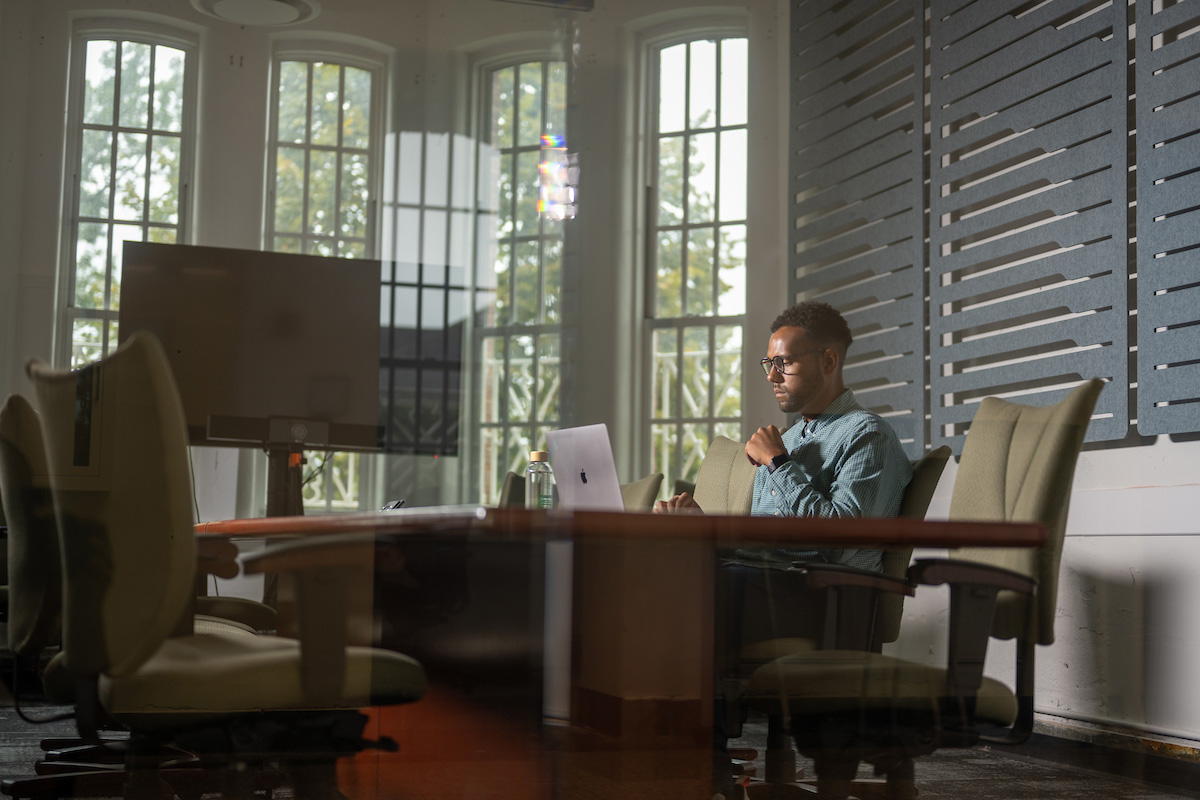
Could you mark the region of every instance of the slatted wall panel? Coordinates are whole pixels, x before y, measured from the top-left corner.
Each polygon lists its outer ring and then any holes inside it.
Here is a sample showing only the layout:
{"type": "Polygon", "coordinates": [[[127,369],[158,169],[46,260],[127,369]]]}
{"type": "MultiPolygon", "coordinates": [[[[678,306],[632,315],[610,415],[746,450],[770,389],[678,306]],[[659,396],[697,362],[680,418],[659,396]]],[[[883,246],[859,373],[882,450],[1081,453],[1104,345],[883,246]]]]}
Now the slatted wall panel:
{"type": "Polygon", "coordinates": [[[1200,146],[1200,34],[1200,10],[1195,2],[1172,5],[1155,13],[1155,4],[1140,1],[1136,6],[1137,53],[1136,76],[1137,176],[1138,391],[1137,428],[1142,434],[1168,434],[1200,430],[1200,146]]]}
{"type": "Polygon", "coordinates": [[[950,443],[957,453],[980,398],[995,395],[1037,405],[1055,402],[1083,378],[1100,377],[1115,381],[1101,395],[1088,440],[1120,439],[1128,432],[1127,40],[1126,1],[1064,0],[1036,3],[1025,0],[934,0],[931,4],[930,308],[932,444],[950,443]]]}
{"type": "Polygon", "coordinates": [[[924,41],[923,2],[907,0],[893,2],[811,0],[792,4],[792,77],[790,193],[793,219],[790,289],[795,300],[820,299],[833,305],[845,314],[855,337],[844,375],[860,402],[890,420],[912,458],[921,455],[928,439],[925,418],[925,302],[923,148],[924,41]]]}

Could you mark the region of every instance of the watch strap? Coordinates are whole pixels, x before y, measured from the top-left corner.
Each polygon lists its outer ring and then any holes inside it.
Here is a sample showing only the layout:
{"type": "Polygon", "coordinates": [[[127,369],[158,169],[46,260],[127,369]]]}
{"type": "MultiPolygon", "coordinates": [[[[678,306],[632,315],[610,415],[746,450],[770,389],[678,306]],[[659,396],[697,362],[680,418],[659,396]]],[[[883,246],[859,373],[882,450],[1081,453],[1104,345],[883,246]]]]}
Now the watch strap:
{"type": "Polygon", "coordinates": [[[774,473],[779,468],[791,460],[789,454],[785,452],[774,457],[771,460],[768,464],[768,473],[774,473]]]}

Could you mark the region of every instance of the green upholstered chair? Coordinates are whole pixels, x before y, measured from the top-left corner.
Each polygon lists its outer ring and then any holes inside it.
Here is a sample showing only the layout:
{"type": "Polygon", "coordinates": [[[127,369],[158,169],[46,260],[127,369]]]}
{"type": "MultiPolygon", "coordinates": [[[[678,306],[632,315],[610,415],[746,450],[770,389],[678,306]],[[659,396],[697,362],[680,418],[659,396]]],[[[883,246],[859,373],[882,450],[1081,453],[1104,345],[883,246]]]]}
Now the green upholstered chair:
{"type": "Polygon", "coordinates": [[[57,513],[64,568],[63,623],[64,666],[77,678],[76,720],[82,736],[94,736],[101,713],[130,730],[126,796],[157,795],[161,780],[183,780],[176,772],[159,773],[153,759],[144,770],[143,756],[170,744],[197,755],[205,765],[234,765],[222,775],[231,780],[255,774],[251,766],[268,761],[283,764],[298,798],[333,796],[336,757],[363,748],[364,706],[414,702],[425,690],[422,665],[401,654],[371,647],[347,646],[340,590],[350,578],[338,565],[359,563],[373,542],[333,536],[269,549],[246,559],[247,571],[296,570],[301,641],[275,637],[193,632],[189,610],[193,601],[198,542],[192,527],[192,487],[182,406],[162,346],[148,334],[135,334],[104,360],[77,371],[57,371],[33,361],[27,368],[37,396],[57,513]]]}
{"type": "Polygon", "coordinates": [[[630,512],[647,512],[651,510],[658,496],[664,477],[662,473],[655,473],[630,483],[622,484],[620,488],[625,511],[630,512]]]}
{"type": "Polygon", "coordinates": [[[1039,548],[959,548],[947,559],[921,560],[908,571],[914,584],[950,584],[950,640],[946,664],[930,665],[863,651],[824,650],[788,655],[758,669],[752,677],[746,694],[752,704],[770,713],[789,716],[797,749],[814,759],[819,797],[840,798],[863,793],[851,785],[858,764],[865,760],[886,776],[890,798],[915,798],[913,758],[944,746],[970,746],[980,741],[1019,742],[1028,736],[1033,723],[1034,646],[1053,643],[1058,571],[1075,465],[1102,382],[1094,378],[1075,388],[1056,406],[1030,406],[987,397],[980,405],[966,437],[948,515],[954,520],[1035,521],[1045,525],[1049,540],[1039,548]],[[982,674],[989,638],[1017,640],[1016,686],[1009,687],[982,674]]]}

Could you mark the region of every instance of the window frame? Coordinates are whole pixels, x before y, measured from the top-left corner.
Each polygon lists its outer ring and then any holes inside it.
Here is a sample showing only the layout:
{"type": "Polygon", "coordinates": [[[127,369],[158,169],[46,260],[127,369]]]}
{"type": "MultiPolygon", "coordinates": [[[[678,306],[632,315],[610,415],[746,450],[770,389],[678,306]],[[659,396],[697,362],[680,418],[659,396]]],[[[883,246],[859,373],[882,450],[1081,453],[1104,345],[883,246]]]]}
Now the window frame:
{"type": "MultiPolygon", "coordinates": [[[[276,40],[272,49],[269,74],[268,126],[264,183],[265,187],[262,232],[262,248],[274,252],[275,226],[275,207],[279,137],[279,80],[282,62],[287,61],[335,63],[342,67],[350,67],[365,70],[372,75],[370,136],[372,141],[367,149],[369,164],[368,171],[366,248],[362,258],[375,258],[379,250],[379,230],[380,198],[383,185],[387,105],[385,84],[387,75],[385,55],[366,47],[315,40],[282,38],[276,40]]],[[[310,253],[306,245],[313,234],[302,232],[298,235],[305,244],[303,252],[310,253]]],[[[340,154],[344,149],[340,143],[341,131],[339,126],[339,144],[331,148],[340,154]]],[[[305,180],[307,185],[310,170],[306,169],[305,180]]],[[[303,147],[309,149],[313,145],[306,143],[303,147]]],[[[340,190],[340,171],[337,179],[340,190]]]]}
{"type": "MultiPolygon", "coordinates": [[[[728,224],[744,224],[746,256],[745,275],[747,290],[742,313],[730,315],[704,315],[683,313],[678,317],[656,317],[657,278],[658,192],[656,169],[659,159],[658,103],[661,92],[658,58],[663,49],[704,40],[746,39],[748,52],[747,75],[749,80],[753,50],[749,20],[741,15],[720,15],[683,23],[668,23],[643,32],[639,40],[641,72],[638,127],[643,142],[638,176],[642,205],[635,210],[642,236],[636,279],[643,322],[641,335],[637,426],[639,474],[663,470],[665,478],[660,494],[666,498],[674,493],[674,483],[683,476],[673,474],[687,463],[680,436],[676,435],[671,465],[655,464],[655,427],[671,424],[679,431],[682,425],[707,424],[709,445],[721,425],[739,430],[743,427],[747,408],[746,356],[749,315],[751,266],[748,252],[753,236],[750,192],[747,186],[746,217],[741,222],[717,219],[703,225],[716,230],[728,224]],[[672,389],[674,413],[658,418],[653,417],[656,360],[655,333],[669,329],[677,332],[676,358],[682,360],[684,328],[706,328],[710,360],[716,355],[714,340],[716,328],[729,326],[741,328],[741,370],[739,374],[740,411],[736,418],[714,414],[716,382],[709,386],[708,417],[683,417],[680,376],[672,389]]],[[[749,143],[755,125],[754,110],[748,106],[744,128],[747,132],[746,174],[748,184],[754,171],[749,143]]],[[[693,127],[688,119],[680,133],[690,135],[693,127]]],[[[710,364],[710,374],[715,381],[717,369],[710,364]]],[[[679,227],[680,231],[690,227],[685,219],[679,227]]],[[[718,136],[721,126],[712,125],[718,136]]]]}
{"type": "MultiPolygon", "coordinates": [[[[192,235],[192,202],[197,143],[197,113],[200,67],[199,36],[186,29],[133,18],[80,18],[72,27],[68,63],[67,106],[63,164],[63,189],[54,321],[51,346],[52,363],[61,367],[71,365],[73,360],[74,326],[77,319],[95,319],[102,322],[101,353],[107,355],[117,344],[109,339],[109,332],[119,319],[119,308],[85,309],[83,315],[74,303],[77,275],[76,263],[79,239],[83,141],[86,124],[83,119],[88,45],[94,41],[129,42],[180,49],[185,55],[183,98],[179,135],[180,155],[176,242],[189,243],[192,235]]],[[[107,306],[112,295],[113,275],[113,242],[109,236],[105,278],[107,306]]],[[[147,230],[151,225],[144,219],[132,224],[147,230]]],[[[111,127],[115,131],[120,129],[119,120],[114,119],[111,127]]],[[[115,220],[109,219],[106,224],[115,225],[115,220]]]]}
{"type": "MultiPolygon", "coordinates": [[[[550,62],[562,62],[565,72],[566,94],[562,118],[566,119],[572,80],[572,65],[553,36],[535,37],[518,47],[508,46],[476,54],[472,68],[472,111],[471,130],[478,143],[474,183],[475,201],[475,237],[469,281],[468,339],[471,349],[467,356],[469,367],[463,371],[463,430],[465,438],[462,481],[468,496],[487,502],[496,499],[484,484],[483,429],[503,431],[505,453],[509,448],[510,429],[522,430],[531,438],[531,449],[541,446],[533,438],[548,425],[535,413],[532,418],[510,420],[502,405],[497,422],[483,423],[483,400],[484,340],[494,338],[507,342],[516,336],[528,336],[534,339],[534,362],[532,370],[535,401],[539,384],[540,343],[544,335],[556,336],[561,365],[563,321],[549,322],[543,318],[528,324],[511,320],[495,325],[483,325],[478,297],[487,288],[479,284],[480,269],[492,268],[483,262],[484,250],[491,242],[481,234],[481,220],[486,216],[498,216],[498,210],[486,209],[480,203],[481,182],[488,176],[485,157],[491,147],[491,84],[493,75],[500,70],[534,62],[542,64],[543,79],[547,76],[550,62]]],[[[551,237],[543,230],[544,221],[539,213],[539,231],[536,237],[539,247],[538,297],[542,298],[545,287],[543,243],[551,237]]],[[[560,383],[558,390],[559,414],[549,424],[554,427],[561,423],[564,397],[560,383]]],[[[565,265],[565,227],[561,236],[560,283],[565,265]]],[[[503,358],[505,376],[509,373],[509,349],[506,345],[503,358]]]]}
{"type": "MultiPolygon", "coordinates": [[[[371,74],[369,145],[366,149],[368,161],[366,228],[364,236],[365,248],[361,258],[377,258],[380,248],[380,197],[384,183],[385,161],[387,60],[385,52],[362,44],[334,43],[322,40],[276,36],[271,50],[269,70],[269,97],[266,112],[267,127],[261,248],[266,251],[275,251],[275,207],[279,138],[279,103],[281,64],[286,61],[330,63],[365,70],[371,74]]],[[[321,467],[308,467],[306,474],[308,481],[320,477],[322,500],[321,504],[303,503],[306,513],[331,513],[348,510],[348,506],[337,501],[333,494],[336,485],[331,468],[337,469],[337,461],[347,458],[354,462],[348,465],[349,474],[355,478],[357,496],[354,501],[358,510],[370,510],[380,505],[376,498],[381,492],[378,482],[381,474],[376,458],[364,458],[362,453],[331,450],[307,450],[322,457],[321,467]]],[[[313,234],[303,230],[299,235],[303,252],[320,255],[307,248],[313,234]]],[[[341,144],[341,130],[339,125],[338,144],[330,149],[340,154],[346,151],[341,144]]],[[[341,171],[339,169],[337,203],[340,198],[341,171]]],[[[305,179],[307,185],[310,170],[306,168],[305,179]]],[[[303,146],[307,150],[313,146],[306,142],[303,146]]]]}

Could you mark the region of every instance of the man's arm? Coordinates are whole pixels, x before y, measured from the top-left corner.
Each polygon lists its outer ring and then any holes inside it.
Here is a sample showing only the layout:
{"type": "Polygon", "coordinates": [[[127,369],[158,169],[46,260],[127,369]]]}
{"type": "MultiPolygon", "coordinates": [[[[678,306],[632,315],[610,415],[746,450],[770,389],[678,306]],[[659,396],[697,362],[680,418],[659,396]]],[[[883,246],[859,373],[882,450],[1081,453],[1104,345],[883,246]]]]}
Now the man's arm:
{"type": "Polygon", "coordinates": [[[875,426],[870,426],[852,436],[835,467],[836,471],[827,487],[821,485],[826,481],[818,474],[821,467],[821,456],[816,452],[809,461],[803,449],[792,459],[767,476],[767,490],[777,511],[782,515],[833,517],[893,516],[898,512],[903,489],[911,474],[906,457],[889,435],[875,426]]]}

